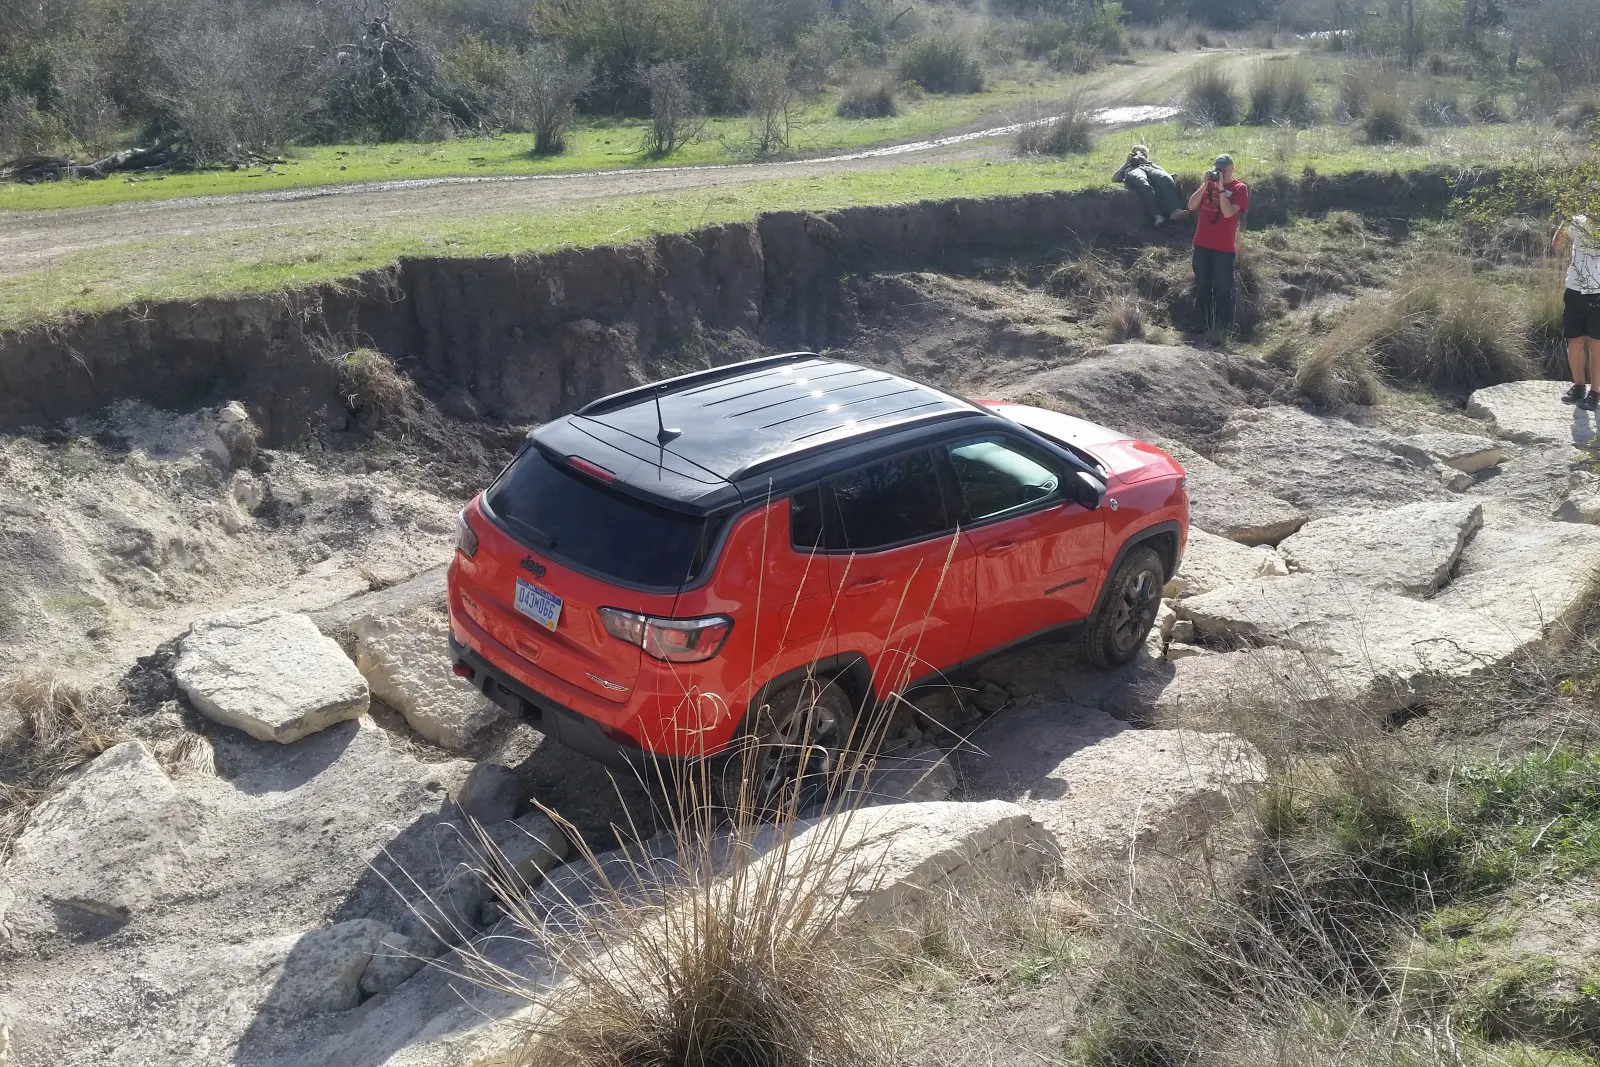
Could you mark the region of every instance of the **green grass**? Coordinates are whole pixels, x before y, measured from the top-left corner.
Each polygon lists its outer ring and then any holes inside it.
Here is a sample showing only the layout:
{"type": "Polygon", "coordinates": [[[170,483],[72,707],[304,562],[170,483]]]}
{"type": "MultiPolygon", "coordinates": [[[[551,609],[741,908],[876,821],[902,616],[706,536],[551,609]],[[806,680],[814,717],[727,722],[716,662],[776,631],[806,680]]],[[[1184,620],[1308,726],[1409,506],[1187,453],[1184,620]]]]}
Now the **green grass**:
{"type": "MultiPolygon", "coordinates": [[[[1135,140],[1149,144],[1156,159],[1179,175],[1198,178],[1218,150],[1233,153],[1242,179],[1255,182],[1273,169],[1275,130],[1241,127],[1222,130],[1187,130],[1171,123],[1104,136],[1093,153],[1064,160],[1010,159],[906,166],[613,199],[597,205],[467,218],[420,217],[383,221],[352,220],[316,228],[276,228],[120,245],[71,254],[49,268],[0,278],[0,328],[25,327],[79,312],[92,312],[142,302],[270,292],[341,278],[409,256],[474,257],[545,252],[559,248],[609,245],[661,233],[689,231],[712,223],[748,220],[765,211],[800,209],[826,211],[850,206],[1110,187],[1109,178],[1135,140]]],[[[1311,166],[1324,175],[1363,169],[1414,169],[1447,162],[1490,162],[1521,152],[1539,130],[1510,125],[1436,130],[1424,145],[1377,147],[1355,144],[1349,128],[1325,127],[1301,132],[1291,174],[1311,166]]]]}
{"type": "MultiPolygon", "coordinates": [[[[700,138],[664,160],[650,160],[642,154],[644,124],[630,120],[590,124],[573,133],[568,151],[558,156],[532,156],[533,135],[470,137],[436,143],[319,146],[294,149],[286,164],[238,170],[32,185],[0,185],[0,209],[43,210],[200,196],[267,192],[350,183],[446,177],[568,173],[634,167],[687,166],[750,161],[742,143],[747,126],[741,117],[711,120],[700,138]]],[[[856,120],[837,116],[838,93],[829,93],[807,104],[797,115],[794,154],[839,152],[933,136],[1034,101],[1058,98],[1084,79],[1058,75],[1030,82],[1004,81],[981,93],[965,96],[927,95],[914,103],[901,96],[896,117],[856,120]]]]}

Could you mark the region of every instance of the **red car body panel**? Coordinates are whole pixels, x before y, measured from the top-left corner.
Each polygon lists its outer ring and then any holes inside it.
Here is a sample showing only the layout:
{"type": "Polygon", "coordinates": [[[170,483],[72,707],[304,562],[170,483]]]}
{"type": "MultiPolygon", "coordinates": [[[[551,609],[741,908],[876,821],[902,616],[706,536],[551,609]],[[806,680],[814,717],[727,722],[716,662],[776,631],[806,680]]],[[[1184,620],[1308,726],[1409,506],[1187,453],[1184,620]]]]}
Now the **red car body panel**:
{"type": "Polygon", "coordinates": [[[474,556],[458,551],[449,570],[449,611],[454,642],[526,690],[592,724],[618,747],[678,758],[720,752],[737,736],[754,701],[770,682],[822,663],[865,662],[877,698],[1091,615],[1122,547],[1154,526],[1177,527],[1176,564],[1187,538],[1188,508],[1183,469],[1160,449],[1079,419],[1004,401],[983,405],[1021,425],[1092,455],[1107,473],[1105,501],[1097,511],[1069,501],[910,545],[873,552],[810,552],[791,545],[789,499],[755,505],[733,519],[704,578],[675,593],[638,591],[580,572],[524,546],[485,512],[479,496],[462,513],[479,540],[474,556]],[[679,620],[724,614],[735,622],[718,655],[694,664],[665,663],[605,631],[597,613],[603,606],[679,620]],[[519,576],[562,598],[561,614],[553,633],[517,611],[515,600],[519,576]]]}

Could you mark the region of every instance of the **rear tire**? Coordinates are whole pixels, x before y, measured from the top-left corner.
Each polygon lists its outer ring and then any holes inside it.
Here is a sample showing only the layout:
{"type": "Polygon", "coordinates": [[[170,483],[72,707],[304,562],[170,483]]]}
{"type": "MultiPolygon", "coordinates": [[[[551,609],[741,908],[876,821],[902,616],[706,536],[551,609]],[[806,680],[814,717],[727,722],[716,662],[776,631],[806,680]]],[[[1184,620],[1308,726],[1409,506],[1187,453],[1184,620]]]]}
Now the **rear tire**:
{"type": "Polygon", "coordinates": [[[1161,558],[1154,549],[1139,546],[1127,554],[1108,580],[1106,592],[1097,614],[1093,617],[1081,639],[1080,651],[1085,660],[1099,668],[1116,668],[1131,662],[1138,654],[1150,632],[1159,611],[1166,574],[1161,558]]]}
{"type": "Polygon", "coordinates": [[[813,793],[823,797],[843,764],[855,735],[856,705],[836,680],[805,678],[770,694],[761,708],[756,711],[750,729],[727,756],[717,777],[720,805],[732,811],[748,811],[762,814],[807,808],[813,793]]]}

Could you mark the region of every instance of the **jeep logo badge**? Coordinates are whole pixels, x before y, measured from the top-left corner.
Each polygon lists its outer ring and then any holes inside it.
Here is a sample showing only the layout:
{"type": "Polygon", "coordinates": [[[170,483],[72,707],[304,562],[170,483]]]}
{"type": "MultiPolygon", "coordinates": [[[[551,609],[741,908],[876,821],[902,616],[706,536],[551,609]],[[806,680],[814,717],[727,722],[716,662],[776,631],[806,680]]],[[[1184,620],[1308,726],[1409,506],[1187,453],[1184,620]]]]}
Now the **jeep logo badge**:
{"type": "Polygon", "coordinates": [[[547,568],[531,556],[523,558],[520,564],[521,568],[529,572],[536,578],[543,578],[547,572],[547,568]]]}

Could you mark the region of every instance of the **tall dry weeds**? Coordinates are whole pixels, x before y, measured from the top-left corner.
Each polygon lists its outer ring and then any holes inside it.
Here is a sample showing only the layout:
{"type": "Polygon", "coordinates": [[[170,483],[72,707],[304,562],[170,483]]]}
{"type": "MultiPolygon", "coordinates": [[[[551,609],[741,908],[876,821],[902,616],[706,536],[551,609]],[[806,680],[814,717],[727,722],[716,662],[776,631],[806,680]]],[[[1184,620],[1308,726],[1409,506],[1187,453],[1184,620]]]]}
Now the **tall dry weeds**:
{"type": "Polygon", "coordinates": [[[119,726],[120,699],[109,690],[80,686],[49,672],[21,675],[0,686],[0,729],[7,730],[0,738],[0,859],[4,858],[25,824],[30,812],[66,774],[126,738],[119,726]]]}

